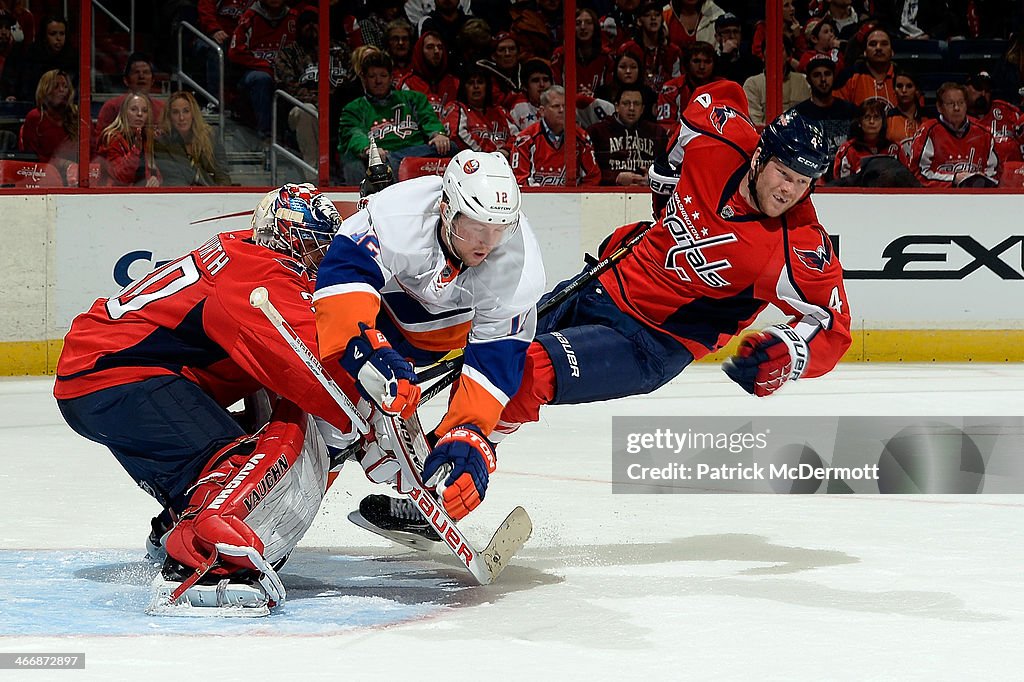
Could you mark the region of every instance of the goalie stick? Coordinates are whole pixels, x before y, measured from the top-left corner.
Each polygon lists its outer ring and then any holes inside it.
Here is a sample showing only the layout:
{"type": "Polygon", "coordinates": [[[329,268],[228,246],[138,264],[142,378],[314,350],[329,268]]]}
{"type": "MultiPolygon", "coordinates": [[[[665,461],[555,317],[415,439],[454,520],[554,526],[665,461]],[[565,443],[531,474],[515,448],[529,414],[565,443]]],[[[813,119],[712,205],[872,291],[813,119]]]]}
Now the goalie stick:
{"type": "MultiPolygon", "coordinates": [[[[542,317],[558,307],[566,300],[618,262],[629,253],[653,227],[653,223],[640,223],[627,240],[609,255],[593,264],[574,278],[565,286],[554,294],[538,308],[538,318],[542,317]]],[[[421,372],[416,373],[421,383],[440,377],[439,381],[423,392],[421,402],[429,400],[452,384],[460,374],[464,356],[460,353],[451,353],[441,361],[426,368],[421,372]]]]}
{"type": "MultiPolygon", "coordinates": [[[[404,420],[378,413],[373,419],[379,446],[395,457],[400,468],[393,485],[397,492],[411,498],[419,512],[444,541],[451,553],[462,562],[480,585],[491,584],[508,564],[512,557],[529,538],[532,531],[532,522],[524,508],[516,507],[500,525],[483,551],[476,550],[437,500],[431,494],[423,483],[417,461],[422,461],[430,453],[418,419],[404,420]]],[[[369,433],[369,425],[346,395],[326,373],[318,358],[295,333],[273,305],[265,288],[257,287],[250,294],[250,305],[262,311],[317,380],[350,418],[359,432],[363,434],[369,433]]]]}

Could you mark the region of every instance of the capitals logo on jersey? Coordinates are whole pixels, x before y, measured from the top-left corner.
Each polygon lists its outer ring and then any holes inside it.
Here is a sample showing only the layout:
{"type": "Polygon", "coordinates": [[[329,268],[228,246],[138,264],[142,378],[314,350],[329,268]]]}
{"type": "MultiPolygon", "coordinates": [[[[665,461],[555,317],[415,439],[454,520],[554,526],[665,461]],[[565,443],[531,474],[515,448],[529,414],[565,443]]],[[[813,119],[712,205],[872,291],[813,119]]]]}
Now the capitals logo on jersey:
{"type": "Polygon", "coordinates": [[[709,110],[708,115],[709,120],[718,133],[724,134],[724,127],[729,120],[737,117],[738,115],[736,111],[730,107],[718,105],[709,110]]]}
{"type": "Polygon", "coordinates": [[[822,244],[814,250],[806,250],[795,248],[793,250],[805,267],[822,273],[831,262],[832,252],[830,239],[822,236],[822,244]]]}

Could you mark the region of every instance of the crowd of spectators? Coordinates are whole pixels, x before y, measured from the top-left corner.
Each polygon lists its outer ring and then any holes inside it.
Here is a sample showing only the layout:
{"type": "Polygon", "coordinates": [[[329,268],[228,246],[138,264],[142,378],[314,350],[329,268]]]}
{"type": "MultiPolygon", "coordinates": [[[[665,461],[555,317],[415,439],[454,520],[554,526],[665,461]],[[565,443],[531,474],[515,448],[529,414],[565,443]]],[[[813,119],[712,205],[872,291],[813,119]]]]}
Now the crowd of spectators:
{"type": "MultiPolygon", "coordinates": [[[[330,0],[329,77],[320,79],[318,0],[195,0],[157,3],[165,16],[194,24],[207,40],[186,37],[186,69],[205,91],[168,93],[167,76],[178,65],[156,61],[144,40],[137,52],[116,57],[121,92],[97,92],[93,102],[102,101],[89,144],[100,184],[154,186],[231,184],[230,169],[221,139],[207,122],[220,107],[253,131],[256,149],[265,151],[272,138],[292,147],[311,169],[320,163],[319,86],[329,88],[331,178],[340,184],[356,184],[363,177],[371,137],[396,172],[409,156],[447,157],[464,148],[504,153],[525,186],[562,186],[571,175],[579,185],[640,185],[695,89],[714,80],[731,79],[744,87],[753,124],[766,124],[769,77],[765,72],[767,31],[764,0],[577,0],[574,26],[564,26],[561,0],[330,0]],[[575,136],[576,170],[566,174],[563,147],[567,136],[575,136]],[[576,91],[566,93],[567,60],[573,59],[576,91]],[[566,52],[564,29],[574,31],[574,54],[566,52]],[[273,130],[275,100],[279,102],[278,130],[273,130]],[[278,88],[295,99],[274,100],[278,88]]],[[[1019,30],[1024,10],[1012,0],[946,0],[924,3],[901,0],[782,0],[782,105],[820,122],[836,157],[828,181],[856,178],[865,159],[882,156],[894,158],[924,186],[996,184],[1023,161],[1024,121],[1020,110],[1024,52],[1019,30]],[[958,45],[972,42],[986,45],[987,64],[957,62],[958,45]]],[[[78,37],[76,22],[55,14],[63,5],[48,2],[35,16],[20,3],[0,1],[0,98],[25,105],[17,136],[17,151],[51,164],[68,181],[78,172],[78,37]]]]}

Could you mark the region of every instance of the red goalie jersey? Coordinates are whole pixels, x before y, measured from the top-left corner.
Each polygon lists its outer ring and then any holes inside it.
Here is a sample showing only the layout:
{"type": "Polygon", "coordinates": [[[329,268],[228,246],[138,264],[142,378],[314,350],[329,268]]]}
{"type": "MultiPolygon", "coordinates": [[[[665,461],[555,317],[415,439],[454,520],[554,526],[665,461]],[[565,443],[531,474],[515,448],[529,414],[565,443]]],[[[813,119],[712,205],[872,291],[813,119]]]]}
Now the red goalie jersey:
{"type": "Polygon", "coordinates": [[[202,247],[153,271],[110,298],[97,300],[88,311],[74,319],[58,363],[54,394],[59,399],[71,399],[113,386],[145,380],[152,377],[178,375],[195,383],[225,408],[263,386],[346,431],[350,421],[261,312],[249,305],[249,295],[255,286],[266,286],[276,307],[310,348],[316,349],[316,328],[311,306],[314,285],[300,265],[290,257],[252,243],[250,230],[218,234],[202,247]]]}
{"type": "MultiPolygon", "coordinates": [[[[842,268],[826,231],[820,225],[811,201],[806,197],[779,218],[769,218],[747,203],[737,191],[744,181],[760,137],[747,117],[746,99],[740,86],[730,81],[719,81],[697,89],[681,117],[681,124],[669,146],[669,161],[680,168],[680,179],[660,221],[620,264],[600,276],[615,304],[643,322],[674,337],[698,359],[718,349],[748,326],[770,302],[791,317],[790,326],[808,342],[811,357],[803,377],[817,377],[831,370],[849,347],[851,318],[842,280],[842,268]]],[[[601,256],[609,255],[633,226],[625,226],[612,236],[601,256]]]]}

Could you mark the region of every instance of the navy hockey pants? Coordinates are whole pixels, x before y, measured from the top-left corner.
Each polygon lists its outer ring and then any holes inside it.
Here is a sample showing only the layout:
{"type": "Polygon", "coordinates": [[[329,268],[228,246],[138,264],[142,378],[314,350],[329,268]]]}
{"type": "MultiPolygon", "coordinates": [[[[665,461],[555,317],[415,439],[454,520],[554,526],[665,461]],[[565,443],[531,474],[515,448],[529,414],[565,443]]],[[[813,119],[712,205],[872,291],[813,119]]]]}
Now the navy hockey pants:
{"type": "MultiPolygon", "coordinates": [[[[577,404],[649,393],[671,380],[693,361],[693,356],[685,347],[667,335],[643,324],[618,308],[605,292],[602,284],[596,279],[539,320],[536,339],[550,356],[556,379],[555,396],[551,404],[577,404]]],[[[565,280],[542,299],[541,303],[567,285],[572,280],[565,280]]]]}
{"type": "Polygon", "coordinates": [[[71,428],[84,437],[107,446],[122,466],[137,483],[165,507],[181,513],[187,502],[187,491],[209,459],[222,447],[245,433],[229,413],[194,383],[179,377],[156,377],[142,381],[104,389],[78,398],[57,401],[62,414],[71,428]]]}

